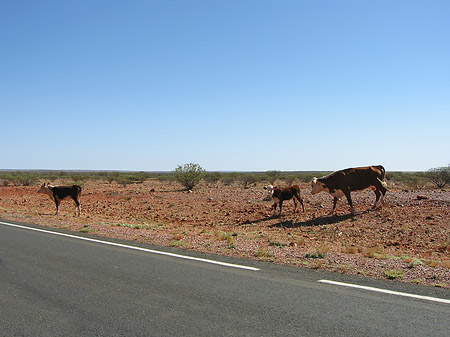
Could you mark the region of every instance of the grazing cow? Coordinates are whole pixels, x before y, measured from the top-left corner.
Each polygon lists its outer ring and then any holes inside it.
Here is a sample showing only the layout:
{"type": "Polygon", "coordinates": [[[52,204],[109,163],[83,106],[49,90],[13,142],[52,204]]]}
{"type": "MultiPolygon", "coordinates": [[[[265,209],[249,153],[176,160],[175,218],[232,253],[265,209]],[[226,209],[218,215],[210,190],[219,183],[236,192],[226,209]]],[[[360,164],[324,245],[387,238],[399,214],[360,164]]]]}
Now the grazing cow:
{"type": "Polygon", "coordinates": [[[305,210],[303,200],[300,196],[300,190],[299,186],[295,185],[284,188],[279,188],[269,185],[263,188],[267,190],[274,200],[273,209],[275,215],[277,204],[279,205],[279,214],[281,214],[283,201],[293,199],[294,203],[294,213],[297,209],[297,199],[301,204],[304,212],[305,210]]]}
{"type": "Polygon", "coordinates": [[[46,194],[55,202],[56,206],[56,215],[58,215],[59,209],[60,201],[68,197],[72,198],[76,204],[75,215],[78,209],[78,217],[81,213],[80,194],[81,196],[81,187],[77,185],[67,186],[53,186],[48,183],[46,184],[44,183],[37,192],[46,194]]]}
{"type": "Polygon", "coordinates": [[[376,199],[372,208],[375,209],[381,195],[381,203],[384,204],[384,197],[387,190],[387,185],[385,181],[385,170],[383,166],[379,165],[377,166],[370,166],[366,167],[350,168],[334,172],[322,178],[313,178],[311,185],[312,189],[312,194],[316,194],[322,191],[327,191],[334,197],[333,202],[333,207],[329,215],[333,214],[335,210],[337,200],[345,195],[350,206],[352,214],[355,214],[350,192],[355,191],[363,190],[370,187],[375,190],[376,199]]]}

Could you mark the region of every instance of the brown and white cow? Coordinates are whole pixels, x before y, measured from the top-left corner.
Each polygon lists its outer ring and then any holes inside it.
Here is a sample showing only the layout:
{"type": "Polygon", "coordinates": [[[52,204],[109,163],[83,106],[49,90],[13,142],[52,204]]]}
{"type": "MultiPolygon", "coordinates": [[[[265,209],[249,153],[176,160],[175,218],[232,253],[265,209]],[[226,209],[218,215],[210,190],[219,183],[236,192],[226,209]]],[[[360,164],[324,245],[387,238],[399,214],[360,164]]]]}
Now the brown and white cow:
{"type": "Polygon", "coordinates": [[[273,210],[275,215],[277,204],[279,205],[279,214],[281,214],[283,201],[293,199],[294,203],[294,213],[297,209],[297,199],[301,204],[304,212],[305,210],[303,200],[300,196],[300,190],[299,186],[295,185],[283,188],[279,188],[269,185],[264,187],[272,197],[274,199],[273,210]]]}
{"type": "Polygon", "coordinates": [[[81,213],[81,202],[80,204],[81,187],[77,185],[67,186],[53,186],[48,183],[44,183],[37,192],[46,194],[55,202],[56,206],[56,216],[59,212],[60,201],[68,197],[72,198],[76,205],[75,213],[76,215],[78,210],[78,217],[81,213]]]}
{"type": "Polygon", "coordinates": [[[334,172],[322,178],[313,178],[311,185],[312,189],[312,194],[316,194],[322,191],[327,191],[334,197],[333,202],[333,207],[329,215],[333,214],[335,210],[337,200],[345,195],[350,206],[352,214],[355,214],[350,192],[363,190],[370,187],[375,190],[376,199],[372,208],[375,209],[381,195],[381,203],[384,204],[384,197],[387,191],[387,185],[385,181],[385,170],[383,166],[380,165],[376,166],[370,166],[366,167],[350,168],[334,172]]]}

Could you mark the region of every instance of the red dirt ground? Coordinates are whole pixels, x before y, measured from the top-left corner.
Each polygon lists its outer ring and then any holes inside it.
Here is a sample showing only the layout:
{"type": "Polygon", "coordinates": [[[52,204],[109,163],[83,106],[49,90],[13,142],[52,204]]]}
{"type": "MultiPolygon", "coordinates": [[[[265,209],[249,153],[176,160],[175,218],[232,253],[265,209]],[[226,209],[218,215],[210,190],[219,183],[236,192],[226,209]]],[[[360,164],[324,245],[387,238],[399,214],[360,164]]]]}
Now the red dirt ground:
{"type": "Polygon", "coordinates": [[[74,217],[74,204],[70,199],[62,202],[59,216],[55,216],[55,206],[48,196],[36,193],[39,186],[19,187],[0,187],[0,218],[44,225],[103,236],[194,250],[224,255],[235,256],[303,267],[314,268],[385,279],[391,270],[400,270],[402,274],[398,281],[450,288],[450,191],[432,190],[409,191],[390,186],[386,198],[386,205],[381,209],[369,211],[376,195],[370,190],[352,193],[357,214],[352,217],[345,199],[338,202],[337,215],[327,217],[332,205],[332,197],[325,193],[311,196],[309,184],[300,184],[306,212],[293,213],[293,201],[284,202],[282,217],[273,217],[271,208],[272,202],[266,199],[267,193],[260,184],[245,189],[242,185],[200,184],[191,192],[182,191],[179,184],[149,180],[144,183],[124,186],[113,183],[88,181],[84,185],[81,199],[82,207],[82,217],[74,217]]]}

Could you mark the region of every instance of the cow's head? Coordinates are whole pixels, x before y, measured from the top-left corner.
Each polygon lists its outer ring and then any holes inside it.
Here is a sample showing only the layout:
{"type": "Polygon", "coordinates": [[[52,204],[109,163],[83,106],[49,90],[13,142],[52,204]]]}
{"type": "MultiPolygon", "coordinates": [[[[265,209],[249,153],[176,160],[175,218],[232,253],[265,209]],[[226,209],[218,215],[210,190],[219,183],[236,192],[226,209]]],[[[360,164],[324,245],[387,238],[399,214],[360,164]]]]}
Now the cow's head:
{"type": "Polygon", "coordinates": [[[312,194],[316,194],[322,191],[326,191],[327,189],[324,183],[319,180],[319,179],[315,177],[312,179],[311,186],[311,192],[312,194]]]}
{"type": "Polygon", "coordinates": [[[274,186],[272,185],[267,185],[269,186],[264,186],[264,190],[265,188],[271,196],[273,194],[274,186]]]}
{"type": "Polygon", "coordinates": [[[42,193],[50,195],[51,193],[51,187],[54,187],[52,186],[48,183],[44,183],[37,192],[40,193],[42,193]]]}

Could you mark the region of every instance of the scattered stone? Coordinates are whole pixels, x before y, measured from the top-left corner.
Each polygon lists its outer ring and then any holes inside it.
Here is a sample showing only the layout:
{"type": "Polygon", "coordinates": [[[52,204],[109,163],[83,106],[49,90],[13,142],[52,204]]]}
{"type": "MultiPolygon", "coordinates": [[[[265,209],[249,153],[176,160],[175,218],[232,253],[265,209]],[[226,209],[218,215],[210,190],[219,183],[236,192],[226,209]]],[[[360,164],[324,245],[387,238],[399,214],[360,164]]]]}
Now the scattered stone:
{"type": "Polygon", "coordinates": [[[430,198],[424,195],[417,195],[417,200],[426,200],[430,198]]]}

